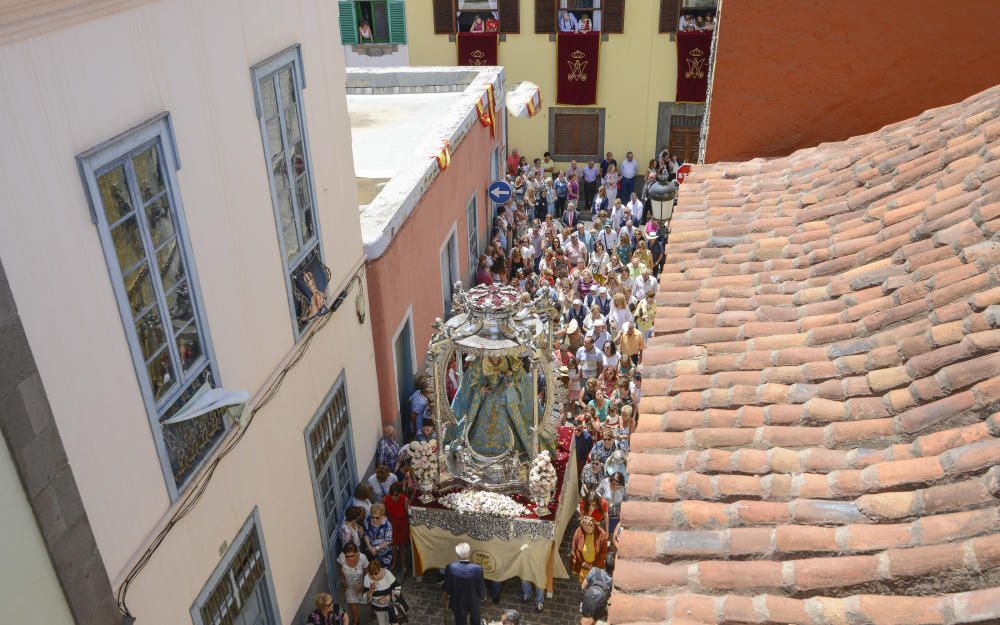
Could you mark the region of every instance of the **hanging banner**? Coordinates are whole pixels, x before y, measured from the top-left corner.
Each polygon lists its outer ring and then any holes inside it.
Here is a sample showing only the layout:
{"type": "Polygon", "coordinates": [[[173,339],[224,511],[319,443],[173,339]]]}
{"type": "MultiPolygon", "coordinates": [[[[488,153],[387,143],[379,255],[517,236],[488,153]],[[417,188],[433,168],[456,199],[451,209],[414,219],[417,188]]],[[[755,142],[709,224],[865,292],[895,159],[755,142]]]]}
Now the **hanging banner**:
{"type": "Polygon", "coordinates": [[[597,86],[600,39],[601,35],[597,32],[587,33],[562,33],[558,33],[557,53],[557,95],[556,100],[558,104],[579,105],[594,105],[597,100],[597,86]]]}
{"type": "Polygon", "coordinates": [[[679,32],[677,36],[678,61],[676,102],[705,102],[706,97],[710,64],[710,52],[713,32],[679,32]]]}
{"type": "Polygon", "coordinates": [[[493,66],[498,65],[498,33],[481,33],[461,32],[457,34],[458,66],[493,66]]]}

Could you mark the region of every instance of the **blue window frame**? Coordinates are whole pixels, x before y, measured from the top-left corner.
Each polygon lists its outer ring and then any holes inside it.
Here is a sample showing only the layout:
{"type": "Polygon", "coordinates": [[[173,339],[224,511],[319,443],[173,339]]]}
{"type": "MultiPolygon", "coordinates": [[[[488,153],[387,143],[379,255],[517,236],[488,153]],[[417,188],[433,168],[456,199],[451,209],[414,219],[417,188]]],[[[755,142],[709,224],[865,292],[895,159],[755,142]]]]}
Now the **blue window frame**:
{"type": "Polygon", "coordinates": [[[250,516],[230,545],[219,564],[196,599],[190,611],[195,625],[276,625],[280,623],[275,592],[261,526],[259,511],[255,507],[250,516]]]}
{"type": "Polygon", "coordinates": [[[295,336],[299,338],[315,316],[309,284],[314,288],[319,283],[319,292],[324,290],[330,276],[323,263],[323,258],[302,95],[305,84],[301,47],[296,45],[252,67],[252,79],[268,177],[295,336]],[[326,273],[322,280],[314,275],[318,270],[326,273]]]}
{"type": "Polygon", "coordinates": [[[200,291],[175,172],[179,166],[169,114],[164,113],[76,157],[104,253],[171,498],[175,498],[231,424],[223,409],[194,419],[173,424],[162,423],[178,412],[199,392],[220,384],[201,301],[200,291]]]}
{"type": "Polygon", "coordinates": [[[345,374],[341,373],[318,411],[304,431],[324,552],[324,558],[331,584],[338,584],[338,573],[337,556],[342,546],[339,542],[339,534],[346,510],[350,506],[357,483],[355,454],[353,450],[350,405],[347,393],[345,374]]]}

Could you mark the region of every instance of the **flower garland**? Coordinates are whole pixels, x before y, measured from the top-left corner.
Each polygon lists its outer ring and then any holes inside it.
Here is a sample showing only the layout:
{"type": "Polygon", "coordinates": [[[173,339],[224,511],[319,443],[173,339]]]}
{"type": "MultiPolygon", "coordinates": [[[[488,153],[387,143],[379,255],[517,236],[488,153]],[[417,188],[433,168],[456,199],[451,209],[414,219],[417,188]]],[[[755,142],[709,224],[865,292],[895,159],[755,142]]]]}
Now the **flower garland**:
{"type": "Polygon", "coordinates": [[[439,499],[440,503],[446,507],[461,513],[475,513],[508,517],[517,517],[529,514],[529,510],[506,495],[485,491],[467,490],[455,493],[451,493],[439,499]]]}

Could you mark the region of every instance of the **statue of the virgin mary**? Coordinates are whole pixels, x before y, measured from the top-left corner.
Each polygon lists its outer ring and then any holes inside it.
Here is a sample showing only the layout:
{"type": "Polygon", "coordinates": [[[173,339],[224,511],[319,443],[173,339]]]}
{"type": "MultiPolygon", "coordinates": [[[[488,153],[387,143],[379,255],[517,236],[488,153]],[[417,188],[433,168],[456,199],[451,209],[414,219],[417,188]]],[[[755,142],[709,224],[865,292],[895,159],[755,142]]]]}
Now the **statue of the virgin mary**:
{"type": "Polygon", "coordinates": [[[485,457],[498,457],[513,449],[531,458],[533,415],[532,403],[534,399],[531,378],[525,370],[520,359],[513,356],[488,356],[475,359],[463,373],[460,388],[452,403],[452,408],[458,420],[450,442],[459,443],[465,438],[473,451],[485,457]]]}

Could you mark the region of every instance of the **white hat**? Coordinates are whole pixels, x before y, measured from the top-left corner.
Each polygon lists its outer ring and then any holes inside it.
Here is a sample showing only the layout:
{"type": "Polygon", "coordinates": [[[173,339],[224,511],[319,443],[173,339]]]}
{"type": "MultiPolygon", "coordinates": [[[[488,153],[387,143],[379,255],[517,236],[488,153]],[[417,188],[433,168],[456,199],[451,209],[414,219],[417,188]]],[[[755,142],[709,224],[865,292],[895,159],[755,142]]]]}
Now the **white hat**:
{"type": "Polygon", "coordinates": [[[582,301],[579,298],[572,300],[572,304],[577,305],[582,305],[582,301]]]}
{"type": "Polygon", "coordinates": [[[598,290],[599,294],[604,294],[608,293],[608,291],[607,287],[601,286],[598,290]]]}
{"type": "Polygon", "coordinates": [[[579,328],[577,320],[574,317],[569,323],[566,328],[566,334],[573,334],[577,332],[579,328]]]}
{"type": "Polygon", "coordinates": [[[605,322],[603,318],[599,317],[593,321],[593,324],[596,328],[596,326],[601,326],[605,325],[605,322]]]}

